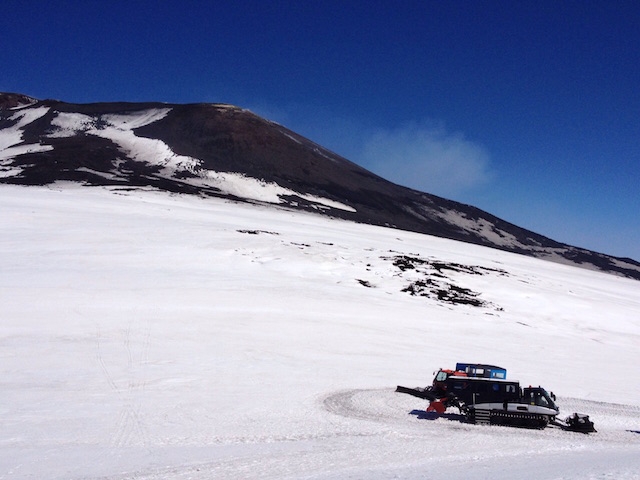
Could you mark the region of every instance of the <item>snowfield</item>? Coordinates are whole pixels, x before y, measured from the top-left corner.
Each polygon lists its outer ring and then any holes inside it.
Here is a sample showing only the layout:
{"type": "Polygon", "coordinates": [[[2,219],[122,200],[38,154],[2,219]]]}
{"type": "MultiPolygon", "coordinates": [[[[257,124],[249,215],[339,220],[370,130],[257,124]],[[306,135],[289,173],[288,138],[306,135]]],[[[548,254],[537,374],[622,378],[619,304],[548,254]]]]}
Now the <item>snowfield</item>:
{"type": "Polygon", "coordinates": [[[149,191],[81,187],[67,184],[48,187],[0,186],[0,299],[2,306],[0,328],[0,479],[333,479],[446,479],[640,479],[640,285],[637,281],[420,234],[351,223],[283,209],[149,191]],[[533,430],[462,424],[454,408],[439,418],[425,412],[426,401],[393,392],[398,384],[411,387],[428,385],[438,367],[453,367],[457,361],[497,364],[507,368],[508,377],[555,391],[562,418],[575,411],[589,414],[599,432],[587,435],[553,429],[533,430]]]}

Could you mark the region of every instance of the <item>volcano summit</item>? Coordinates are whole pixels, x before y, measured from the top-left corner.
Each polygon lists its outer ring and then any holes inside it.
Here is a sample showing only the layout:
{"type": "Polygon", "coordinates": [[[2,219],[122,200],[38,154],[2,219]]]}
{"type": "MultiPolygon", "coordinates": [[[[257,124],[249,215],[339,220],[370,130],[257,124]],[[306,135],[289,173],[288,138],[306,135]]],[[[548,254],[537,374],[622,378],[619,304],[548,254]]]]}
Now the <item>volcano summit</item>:
{"type": "Polygon", "coordinates": [[[107,103],[73,104],[55,100],[39,100],[20,94],[0,92],[0,184],[45,185],[63,181],[75,182],[90,186],[110,186],[123,189],[153,188],[170,192],[228,198],[237,201],[277,205],[283,208],[300,209],[347,220],[428,234],[640,279],[640,263],[631,259],[614,257],[561,243],[509,223],[477,208],[394,184],[278,124],[260,117],[247,110],[226,104],[107,103]]]}

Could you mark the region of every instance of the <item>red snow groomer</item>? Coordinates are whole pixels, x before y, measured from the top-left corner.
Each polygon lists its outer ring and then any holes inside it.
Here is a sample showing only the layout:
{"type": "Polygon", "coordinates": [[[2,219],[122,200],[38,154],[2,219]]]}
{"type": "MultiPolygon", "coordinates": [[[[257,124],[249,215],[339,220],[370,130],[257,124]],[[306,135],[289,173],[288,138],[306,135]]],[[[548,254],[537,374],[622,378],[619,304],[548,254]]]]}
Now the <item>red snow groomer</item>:
{"type": "Polygon", "coordinates": [[[508,380],[506,369],[497,366],[484,364],[457,363],[455,370],[441,369],[437,372],[431,386],[424,388],[410,388],[398,386],[396,391],[409,394],[429,401],[428,412],[444,413],[448,407],[457,407],[469,423],[503,425],[541,429],[550,424],[566,430],[588,433],[595,432],[594,426],[587,415],[575,413],[563,421],[556,420],[560,410],[555,403],[556,398],[553,392],[549,393],[542,387],[521,388],[518,381],[508,380]]]}

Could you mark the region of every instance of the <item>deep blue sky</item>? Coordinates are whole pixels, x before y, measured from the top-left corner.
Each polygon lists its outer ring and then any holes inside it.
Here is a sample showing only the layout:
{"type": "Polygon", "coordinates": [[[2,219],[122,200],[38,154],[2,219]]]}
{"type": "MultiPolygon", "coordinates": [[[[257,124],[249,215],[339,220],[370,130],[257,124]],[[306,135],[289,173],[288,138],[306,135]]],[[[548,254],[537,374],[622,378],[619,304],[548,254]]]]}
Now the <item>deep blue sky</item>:
{"type": "Polygon", "coordinates": [[[354,1],[308,0],[286,1],[57,1],[3,0],[0,18],[0,90],[77,102],[111,101],[226,102],[248,108],[296,131],[395,182],[476,206],[504,219],[560,241],[640,261],[640,1],[354,1]]]}

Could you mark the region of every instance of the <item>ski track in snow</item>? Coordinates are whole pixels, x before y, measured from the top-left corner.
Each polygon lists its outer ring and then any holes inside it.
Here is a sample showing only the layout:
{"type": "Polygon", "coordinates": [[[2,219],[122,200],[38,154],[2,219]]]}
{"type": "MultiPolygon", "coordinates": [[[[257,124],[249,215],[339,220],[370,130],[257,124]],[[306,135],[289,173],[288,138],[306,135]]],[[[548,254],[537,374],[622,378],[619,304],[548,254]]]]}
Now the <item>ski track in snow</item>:
{"type": "Polygon", "coordinates": [[[312,215],[183,196],[58,185],[48,188],[2,186],[0,193],[2,239],[0,293],[4,313],[0,331],[0,479],[147,480],[174,479],[333,479],[442,478],[631,479],[640,471],[640,390],[628,366],[637,364],[639,289],[635,281],[427,236],[321,218],[312,215]],[[562,418],[576,411],[590,415],[598,432],[589,436],[553,428],[534,430],[464,424],[455,410],[439,418],[425,413],[426,401],[394,392],[396,384],[426,386],[437,368],[451,366],[457,361],[477,361],[507,366],[508,377],[538,382],[557,393],[562,418]],[[407,284],[431,277],[469,290],[502,309],[453,304],[401,291],[407,284]],[[417,268],[401,270],[393,261],[401,256],[417,268]]]}

